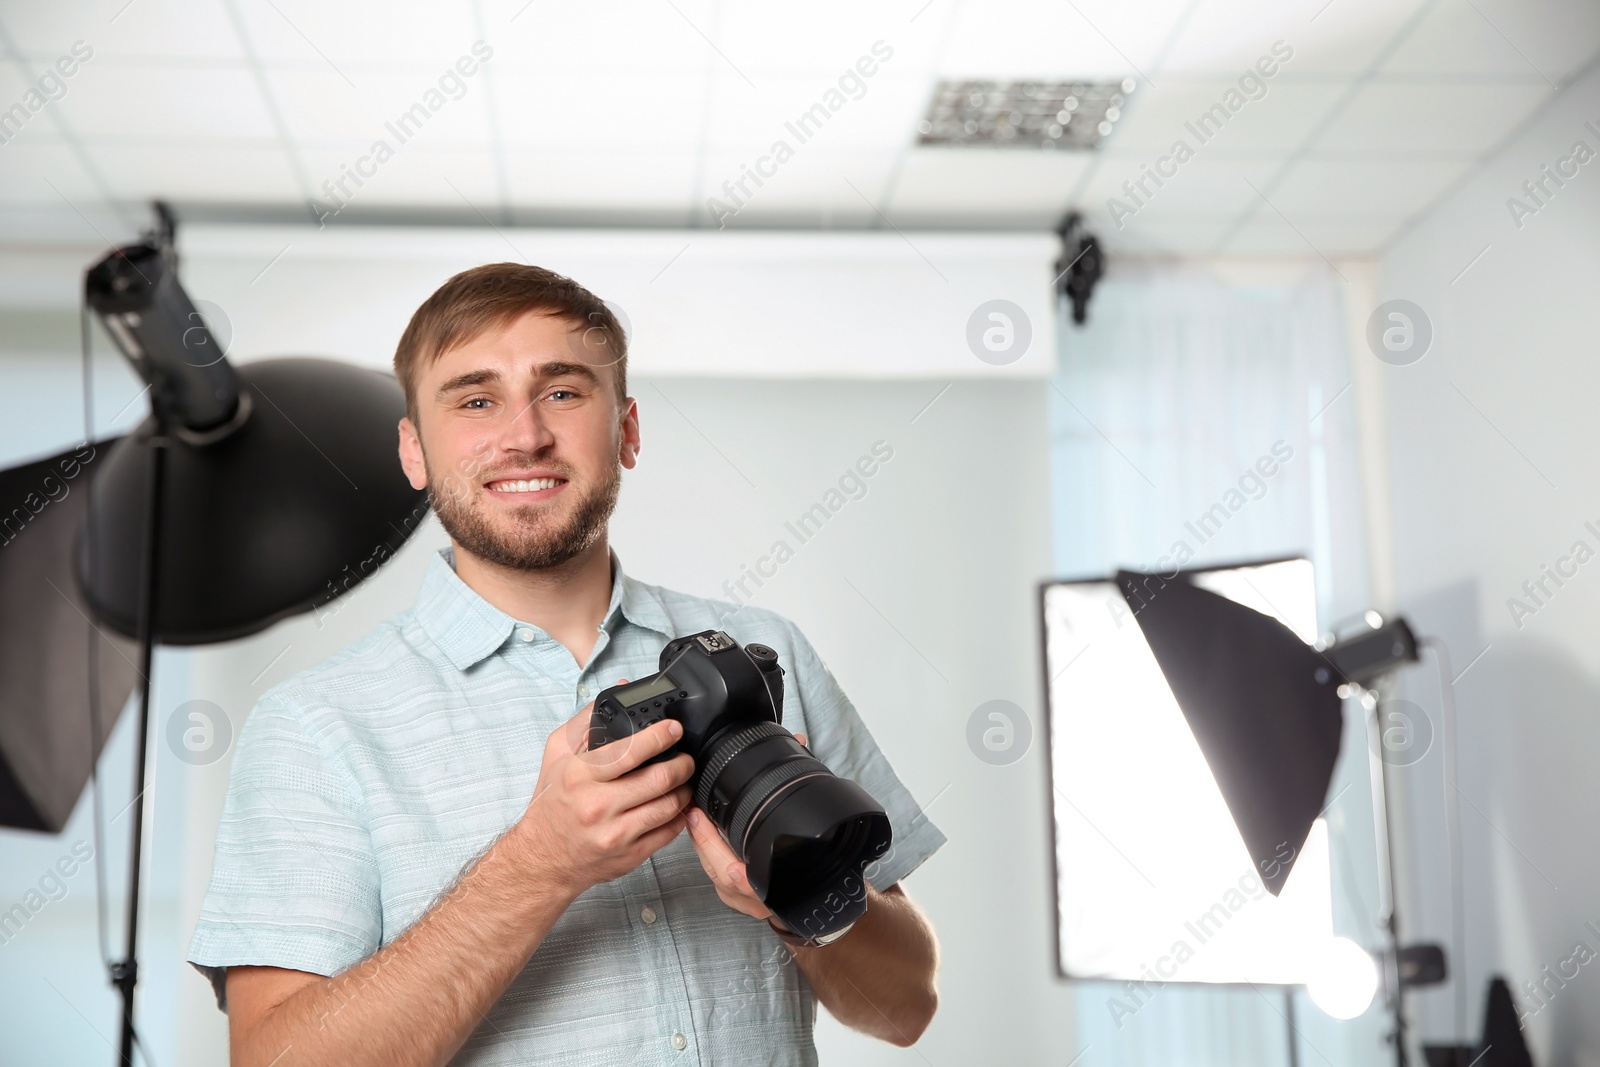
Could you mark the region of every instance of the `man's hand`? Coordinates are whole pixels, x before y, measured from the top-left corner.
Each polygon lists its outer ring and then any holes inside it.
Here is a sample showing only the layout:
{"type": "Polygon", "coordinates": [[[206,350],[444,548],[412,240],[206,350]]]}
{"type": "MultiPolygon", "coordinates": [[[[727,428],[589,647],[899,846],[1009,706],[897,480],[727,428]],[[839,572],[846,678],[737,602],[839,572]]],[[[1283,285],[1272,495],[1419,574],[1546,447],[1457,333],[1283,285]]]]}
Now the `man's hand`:
{"type": "MultiPolygon", "coordinates": [[[[845,1025],[902,1047],[913,1044],[929,1024],[937,1008],[938,944],[926,916],[897,883],[882,893],[867,885],[868,910],[845,937],[826,947],[796,947],[788,950],[820,1001],[845,1025]]],[[[747,878],[746,865],[739,860],[707,815],[696,807],[689,812],[689,831],[701,863],[725,905],[756,919],[767,919],[774,914],[756,895],[747,878]]],[[[795,734],[804,745],[804,734],[795,734]]]]}
{"type": "MultiPolygon", "coordinates": [[[[747,878],[746,864],[739,860],[713,823],[697,806],[689,811],[687,823],[691,838],[703,868],[711,879],[722,901],[739,912],[758,919],[766,919],[774,914],[755,893],[747,878]]],[[[802,745],[806,744],[805,734],[797,732],[796,737],[802,745]]]]}
{"type": "Polygon", "coordinates": [[[641,763],[673,746],[682,735],[682,725],[668,718],[631,736],[592,750],[587,745],[593,702],[549,735],[532,800],[514,830],[543,877],[565,885],[574,895],[633,870],[684,830],[691,794],[686,784],[693,772],[693,760],[686,752],[639,770],[641,763]]]}
{"type": "Polygon", "coordinates": [[[592,703],[550,735],[532,801],[517,823],[485,851],[417,922],[358,966],[334,978],[278,967],[229,967],[227,978],[231,1063],[251,1067],[338,1063],[344,1067],[439,1067],[453,1056],[509,986],[574,899],[591,886],[629,872],[683,830],[693,761],[686,753],[638,771],[640,763],[676,744],[682,728],[675,722],[661,722],[630,738],[590,752],[586,741],[592,703]]]}

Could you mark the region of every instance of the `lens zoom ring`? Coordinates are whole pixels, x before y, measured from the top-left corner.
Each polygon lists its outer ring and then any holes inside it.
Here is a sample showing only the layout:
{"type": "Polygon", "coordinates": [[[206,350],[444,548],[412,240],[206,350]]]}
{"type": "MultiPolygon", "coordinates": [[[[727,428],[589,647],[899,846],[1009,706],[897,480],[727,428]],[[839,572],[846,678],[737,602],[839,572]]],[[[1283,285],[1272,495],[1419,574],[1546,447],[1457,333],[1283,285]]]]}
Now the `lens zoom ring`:
{"type": "Polygon", "coordinates": [[[733,759],[752,744],[767,737],[788,733],[778,722],[762,721],[740,729],[718,743],[700,776],[695,795],[695,804],[709,813],[713,785],[722,772],[733,759]]]}
{"type": "Polygon", "coordinates": [[[789,759],[761,773],[743,791],[729,821],[728,840],[735,848],[742,860],[746,858],[743,851],[749,823],[771,796],[790,781],[818,773],[831,774],[825,765],[812,757],[789,759]]]}

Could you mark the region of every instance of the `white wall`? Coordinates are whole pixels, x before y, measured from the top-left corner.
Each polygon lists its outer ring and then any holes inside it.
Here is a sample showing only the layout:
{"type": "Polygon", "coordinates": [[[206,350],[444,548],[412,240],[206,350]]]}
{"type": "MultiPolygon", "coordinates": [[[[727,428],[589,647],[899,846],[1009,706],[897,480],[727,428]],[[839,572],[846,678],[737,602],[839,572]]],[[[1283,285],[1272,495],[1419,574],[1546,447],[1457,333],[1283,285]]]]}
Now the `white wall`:
{"type": "MultiPolygon", "coordinates": [[[[1581,541],[1600,551],[1600,489],[1595,473],[1600,444],[1594,397],[1600,392],[1600,159],[1586,164],[1519,226],[1507,204],[1547,164],[1554,168],[1578,140],[1600,152],[1600,74],[1592,68],[1417,228],[1392,245],[1384,259],[1379,299],[1406,298],[1423,308],[1436,331],[1431,351],[1411,366],[1378,366],[1386,395],[1394,566],[1398,604],[1419,626],[1448,640],[1458,684],[1470,1030],[1477,1032],[1487,974],[1506,974],[1526,1010],[1540,1006],[1517,987],[1571,956],[1578,942],[1600,953],[1600,940],[1584,923],[1600,921],[1600,858],[1592,842],[1600,803],[1600,716],[1600,563],[1590,561],[1536,606],[1521,589],[1581,541]],[[1515,620],[1507,603],[1522,597],[1537,613],[1515,620]]],[[[1450,922],[1441,752],[1398,775],[1405,790],[1412,861],[1403,915],[1407,936],[1448,941],[1450,922]]],[[[1600,962],[1582,967],[1528,1023],[1539,1064],[1600,1064],[1600,962]]],[[[1422,1033],[1447,1034],[1455,1007],[1451,992],[1431,992],[1417,998],[1422,1033]]],[[[1428,665],[1407,672],[1404,695],[1424,706],[1439,726],[1437,684],[1428,665]]]]}
{"type": "Polygon", "coordinates": [[[266,355],[327,352],[363,365],[387,367],[410,314],[446,277],[469,267],[502,260],[532,262],[575,278],[621,310],[630,335],[630,371],[643,376],[867,379],[1041,377],[1050,373],[1055,329],[1050,281],[1060,242],[1051,234],[853,232],[609,231],[507,229],[195,225],[178,231],[186,286],[195,300],[208,300],[231,321],[233,358],[239,363],[266,355]],[[1031,325],[1032,343],[1001,366],[975,358],[968,337],[969,320],[981,304],[999,298],[1015,302],[1031,325]]]}

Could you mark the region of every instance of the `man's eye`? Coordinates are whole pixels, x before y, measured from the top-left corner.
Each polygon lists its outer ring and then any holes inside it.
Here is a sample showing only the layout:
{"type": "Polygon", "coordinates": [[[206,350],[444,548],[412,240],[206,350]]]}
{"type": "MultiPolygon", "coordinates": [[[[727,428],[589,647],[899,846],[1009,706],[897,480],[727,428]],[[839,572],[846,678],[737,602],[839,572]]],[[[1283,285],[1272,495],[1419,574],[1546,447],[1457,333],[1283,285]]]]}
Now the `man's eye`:
{"type": "Polygon", "coordinates": [[[550,399],[556,399],[563,394],[567,397],[572,398],[579,396],[577,392],[571,389],[560,388],[551,391],[549,395],[550,399]]]}
{"type": "Polygon", "coordinates": [[[489,398],[479,397],[475,397],[464,402],[463,407],[471,407],[476,404],[486,404],[490,403],[489,398]]]}

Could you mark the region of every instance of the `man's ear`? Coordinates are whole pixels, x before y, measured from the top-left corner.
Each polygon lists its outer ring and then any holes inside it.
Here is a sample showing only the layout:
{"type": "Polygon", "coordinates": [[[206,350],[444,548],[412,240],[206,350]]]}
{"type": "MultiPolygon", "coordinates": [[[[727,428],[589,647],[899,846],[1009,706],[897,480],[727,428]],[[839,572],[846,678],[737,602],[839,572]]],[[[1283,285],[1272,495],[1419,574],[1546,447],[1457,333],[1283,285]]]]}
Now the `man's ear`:
{"type": "Polygon", "coordinates": [[[423,460],[421,445],[417,432],[409,417],[403,417],[398,424],[398,433],[399,441],[398,450],[401,466],[413,489],[423,489],[427,487],[426,465],[423,460]]]}
{"type": "Polygon", "coordinates": [[[637,456],[641,446],[641,440],[636,400],[630,396],[626,401],[622,418],[621,427],[619,461],[625,469],[633,469],[637,464],[637,456]]]}

